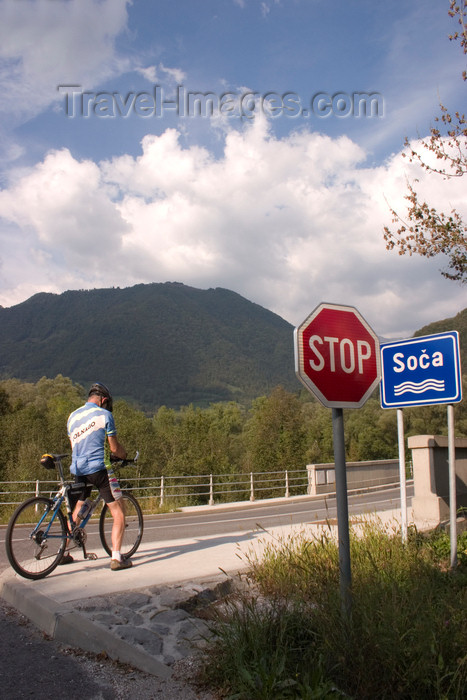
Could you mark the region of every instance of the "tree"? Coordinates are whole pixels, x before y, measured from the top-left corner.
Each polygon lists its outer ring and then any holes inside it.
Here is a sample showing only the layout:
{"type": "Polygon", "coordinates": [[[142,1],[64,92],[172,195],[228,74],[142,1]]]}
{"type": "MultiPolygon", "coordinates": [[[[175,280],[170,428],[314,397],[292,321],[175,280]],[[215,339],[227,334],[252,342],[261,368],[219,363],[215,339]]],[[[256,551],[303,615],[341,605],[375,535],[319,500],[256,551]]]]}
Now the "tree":
{"type": "Polygon", "coordinates": [[[361,409],[347,411],[345,417],[346,431],[345,429],[346,452],[349,461],[361,461],[379,459],[394,459],[397,455],[397,434],[396,411],[383,411],[380,407],[377,397],[369,399],[361,409]]]}
{"type": "Polygon", "coordinates": [[[9,410],[5,414],[0,416],[0,476],[11,480],[40,478],[44,476],[44,470],[40,463],[40,456],[45,452],[70,452],[70,447],[66,429],[68,414],[82,403],[82,387],[73,384],[70,379],[58,374],[55,379],[42,378],[35,384],[25,383],[15,379],[6,380],[1,383],[0,394],[5,393],[8,397],[9,410]]]}
{"type": "Polygon", "coordinates": [[[0,387],[0,416],[5,415],[11,411],[11,407],[9,399],[9,395],[4,388],[0,387]]]}
{"type": "Polygon", "coordinates": [[[303,468],[306,463],[306,432],[301,403],[297,396],[286,391],[283,387],[279,386],[274,389],[269,396],[260,397],[254,400],[250,412],[250,417],[245,426],[245,441],[247,449],[246,464],[249,471],[257,471],[268,472],[284,470],[294,470],[303,468]]]}
{"type": "Polygon", "coordinates": [[[152,419],[136,408],[132,405],[122,400],[115,400],[113,410],[119,439],[125,447],[129,459],[133,459],[138,451],[139,452],[138,469],[132,473],[130,468],[124,475],[130,477],[137,475],[150,476],[154,474],[153,465],[155,461],[154,447],[155,441],[152,419]]]}
{"type": "Polygon", "coordinates": [[[304,402],[302,408],[302,413],[307,436],[307,446],[305,458],[305,464],[315,463],[325,463],[333,461],[334,457],[331,412],[316,400],[307,397],[304,402]]]}
{"type": "MultiPolygon", "coordinates": [[[[447,255],[449,261],[447,270],[442,271],[442,275],[449,279],[463,283],[467,282],[467,226],[458,212],[454,209],[448,214],[438,211],[420,198],[413,183],[408,183],[408,193],[405,198],[410,205],[405,219],[391,207],[392,222],[399,227],[394,234],[388,227],[384,227],[384,236],[388,251],[398,247],[399,254],[417,254],[429,258],[441,254],[447,255]]],[[[451,115],[445,106],[440,103],[441,115],[435,119],[436,125],[430,129],[430,137],[421,141],[424,156],[412,147],[408,139],[404,140],[408,152],[401,154],[430,174],[436,174],[448,179],[464,176],[467,172],[467,125],[465,115],[459,112],[451,115]]],[[[449,16],[457,19],[460,29],[448,38],[453,41],[459,40],[464,54],[467,54],[467,0],[450,0],[449,16]]],[[[467,81],[467,73],[464,69],[462,80],[467,81]]]]}

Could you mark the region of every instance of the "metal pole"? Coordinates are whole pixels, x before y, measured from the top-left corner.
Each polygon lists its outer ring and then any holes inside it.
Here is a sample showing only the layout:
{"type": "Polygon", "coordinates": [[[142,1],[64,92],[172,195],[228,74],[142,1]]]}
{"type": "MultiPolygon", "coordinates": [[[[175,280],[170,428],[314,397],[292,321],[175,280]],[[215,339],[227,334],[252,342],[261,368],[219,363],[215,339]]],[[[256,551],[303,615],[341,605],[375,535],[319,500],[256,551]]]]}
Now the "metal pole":
{"type": "Polygon", "coordinates": [[[160,487],[160,506],[162,507],[164,503],[164,477],[162,474],[161,478],[160,487]]]}
{"type": "Polygon", "coordinates": [[[286,469],[285,474],[285,498],[289,498],[290,496],[289,485],[289,481],[288,472],[286,469]]]}
{"type": "Polygon", "coordinates": [[[450,518],[450,538],[451,560],[451,570],[457,567],[457,510],[456,487],[455,441],[454,418],[454,407],[450,403],[447,407],[448,435],[448,450],[449,472],[449,496],[450,518]]]}
{"type": "Polygon", "coordinates": [[[254,479],[253,472],[250,472],[250,500],[251,502],[255,501],[254,490],[254,479]]]}
{"type": "Polygon", "coordinates": [[[210,492],[209,505],[214,505],[214,500],[213,481],[213,476],[214,475],[210,474],[210,492]]]}
{"type": "Polygon", "coordinates": [[[404,432],[403,409],[398,407],[397,412],[398,442],[399,448],[399,463],[400,485],[401,515],[401,523],[402,541],[406,544],[408,535],[407,528],[407,499],[406,484],[405,461],[405,439],[404,432]]]}
{"type": "Polygon", "coordinates": [[[343,412],[343,408],[332,408],[332,413],[334,456],[335,465],[338,533],[340,576],[340,586],[343,614],[349,615],[351,607],[351,573],[349,523],[347,487],[343,412]]]}

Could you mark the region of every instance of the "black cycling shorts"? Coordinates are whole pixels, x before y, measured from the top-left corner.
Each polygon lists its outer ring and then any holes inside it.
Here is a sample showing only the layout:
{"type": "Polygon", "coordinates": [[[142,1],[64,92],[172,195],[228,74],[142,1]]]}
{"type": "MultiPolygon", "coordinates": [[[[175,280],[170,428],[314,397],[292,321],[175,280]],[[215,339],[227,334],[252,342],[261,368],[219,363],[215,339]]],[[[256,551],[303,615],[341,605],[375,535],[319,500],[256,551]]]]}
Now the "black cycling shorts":
{"type": "Polygon", "coordinates": [[[113,495],[111,489],[108,476],[108,473],[106,469],[101,470],[87,475],[75,475],[75,483],[84,483],[86,484],[81,491],[74,492],[77,497],[77,500],[83,501],[90,496],[93,487],[96,487],[106,503],[110,503],[116,500],[113,495]]]}

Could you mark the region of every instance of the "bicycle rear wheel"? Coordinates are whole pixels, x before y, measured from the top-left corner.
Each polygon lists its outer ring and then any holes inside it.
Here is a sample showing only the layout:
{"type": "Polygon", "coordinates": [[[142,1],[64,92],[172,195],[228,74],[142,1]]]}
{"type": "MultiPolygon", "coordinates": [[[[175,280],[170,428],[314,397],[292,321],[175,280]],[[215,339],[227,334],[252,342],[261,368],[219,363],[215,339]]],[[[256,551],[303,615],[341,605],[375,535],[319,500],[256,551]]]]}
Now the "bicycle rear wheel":
{"type": "MultiPolygon", "coordinates": [[[[121,500],[125,514],[125,530],[122,541],[121,550],[121,554],[127,558],[131,557],[137,550],[141,542],[143,534],[143,515],[140,506],[136,499],[131,493],[123,491],[121,500]]],[[[112,552],[112,543],[111,536],[113,521],[111,513],[107,505],[104,505],[100,515],[99,526],[99,532],[102,545],[106,552],[111,556],[112,552]]]]}
{"type": "Polygon", "coordinates": [[[26,578],[36,580],[44,577],[51,573],[59,563],[65,550],[67,541],[67,529],[64,515],[60,510],[55,513],[53,501],[45,497],[34,497],[25,501],[16,509],[7,527],[5,540],[7,556],[12,567],[17,573],[26,578]]]}

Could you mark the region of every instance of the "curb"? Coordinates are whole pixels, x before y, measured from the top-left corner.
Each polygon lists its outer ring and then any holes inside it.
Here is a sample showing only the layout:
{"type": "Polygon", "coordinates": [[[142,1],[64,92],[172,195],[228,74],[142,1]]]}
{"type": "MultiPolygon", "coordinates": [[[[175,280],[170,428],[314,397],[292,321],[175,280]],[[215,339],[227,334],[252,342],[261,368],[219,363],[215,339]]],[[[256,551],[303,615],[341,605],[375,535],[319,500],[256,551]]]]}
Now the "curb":
{"type": "Polygon", "coordinates": [[[3,599],[31,620],[38,628],[57,641],[72,647],[77,647],[83,650],[97,654],[104,653],[114,660],[129,664],[147,673],[166,679],[172,675],[172,669],[145,652],[116,637],[104,628],[96,625],[88,619],[73,611],[66,606],[60,605],[50,598],[33,590],[21,582],[10,578],[1,582],[0,595],[3,599]]]}

